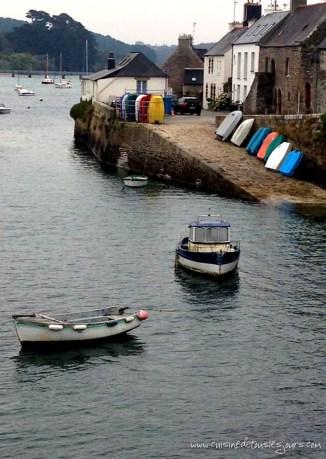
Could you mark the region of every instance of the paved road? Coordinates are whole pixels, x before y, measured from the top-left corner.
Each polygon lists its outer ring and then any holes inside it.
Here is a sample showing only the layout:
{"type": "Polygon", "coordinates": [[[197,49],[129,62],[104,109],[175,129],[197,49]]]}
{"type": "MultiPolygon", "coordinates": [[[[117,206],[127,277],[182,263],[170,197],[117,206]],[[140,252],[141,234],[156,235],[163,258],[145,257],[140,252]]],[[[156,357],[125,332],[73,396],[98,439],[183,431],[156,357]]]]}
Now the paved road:
{"type": "Polygon", "coordinates": [[[326,204],[326,191],[319,187],[310,183],[283,176],[279,173],[268,170],[264,167],[264,163],[260,161],[255,157],[248,155],[245,149],[237,147],[229,142],[222,142],[215,139],[215,112],[202,111],[202,116],[188,115],[182,115],[172,116],[167,119],[164,125],[151,126],[172,142],[177,143],[179,147],[203,161],[220,174],[237,185],[260,201],[284,201],[298,203],[319,203],[326,204]]]}

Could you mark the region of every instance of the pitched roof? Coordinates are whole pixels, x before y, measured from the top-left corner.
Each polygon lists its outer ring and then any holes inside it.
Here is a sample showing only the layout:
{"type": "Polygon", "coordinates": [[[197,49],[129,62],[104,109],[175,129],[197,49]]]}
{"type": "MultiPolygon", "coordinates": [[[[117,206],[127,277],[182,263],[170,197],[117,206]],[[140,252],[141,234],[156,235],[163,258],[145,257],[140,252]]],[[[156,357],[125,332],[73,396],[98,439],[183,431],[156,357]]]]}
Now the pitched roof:
{"type": "Polygon", "coordinates": [[[204,73],[203,68],[185,68],[184,71],[184,84],[187,85],[198,85],[202,86],[203,84],[203,75],[204,73]]]}
{"type": "Polygon", "coordinates": [[[142,53],[140,52],[131,52],[123,59],[119,62],[117,66],[112,69],[108,69],[102,70],[92,74],[83,77],[83,79],[95,81],[102,79],[110,78],[115,77],[136,77],[140,78],[155,77],[166,77],[165,73],[155,64],[142,53]]]}
{"type": "Polygon", "coordinates": [[[320,43],[318,48],[322,49],[326,49],[326,38],[320,43]]]}
{"type": "Polygon", "coordinates": [[[290,14],[278,28],[275,34],[264,41],[263,46],[273,47],[284,46],[297,46],[304,42],[318,26],[320,24],[326,20],[326,3],[320,3],[312,5],[298,7],[294,12],[290,14]]]}
{"type": "Polygon", "coordinates": [[[247,29],[248,28],[235,28],[226,34],[214,45],[206,52],[205,56],[223,56],[227,51],[231,49],[232,45],[232,43],[240,37],[247,29]]]}
{"type": "Polygon", "coordinates": [[[197,48],[193,47],[194,52],[198,55],[199,58],[203,60],[206,52],[207,52],[207,49],[203,48],[197,48]]]}
{"type": "Polygon", "coordinates": [[[275,27],[289,15],[289,11],[276,12],[263,16],[259,19],[250,27],[233,43],[234,45],[245,44],[257,44],[261,42],[263,38],[267,36],[275,27]]]}

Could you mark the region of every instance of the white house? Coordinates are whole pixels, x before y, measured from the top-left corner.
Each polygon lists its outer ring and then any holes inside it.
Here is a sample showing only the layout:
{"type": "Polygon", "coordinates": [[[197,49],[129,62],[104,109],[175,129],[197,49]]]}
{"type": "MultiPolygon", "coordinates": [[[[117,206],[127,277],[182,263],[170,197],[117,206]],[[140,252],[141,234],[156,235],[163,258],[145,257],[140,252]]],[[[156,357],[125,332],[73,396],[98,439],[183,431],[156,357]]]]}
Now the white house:
{"type": "Polygon", "coordinates": [[[277,26],[286,18],[289,13],[284,11],[271,13],[261,17],[242,34],[233,44],[232,87],[232,98],[233,102],[243,103],[247,96],[253,83],[255,76],[255,72],[258,72],[260,44],[266,37],[270,35],[277,26]]]}
{"type": "Polygon", "coordinates": [[[209,104],[209,100],[215,100],[224,90],[225,85],[232,76],[232,43],[243,34],[246,29],[241,23],[231,23],[232,29],[225,35],[211,48],[204,54],[204,71],[203,94],[203,108],[207,109],[209,104]]]}
{"type": "Polygon", "coordinates": [[[165,95],[167,88],[167,78],[164,72],[141,52],[131,52],[121,61],[115,66],[115,60],[111,52],[108,61],[108,68],[104,70],[83,77],[81,83],[81,96],[82,100],[91,100],[110,104],[115,98],[120,97],[127,92],[165,95]]]}

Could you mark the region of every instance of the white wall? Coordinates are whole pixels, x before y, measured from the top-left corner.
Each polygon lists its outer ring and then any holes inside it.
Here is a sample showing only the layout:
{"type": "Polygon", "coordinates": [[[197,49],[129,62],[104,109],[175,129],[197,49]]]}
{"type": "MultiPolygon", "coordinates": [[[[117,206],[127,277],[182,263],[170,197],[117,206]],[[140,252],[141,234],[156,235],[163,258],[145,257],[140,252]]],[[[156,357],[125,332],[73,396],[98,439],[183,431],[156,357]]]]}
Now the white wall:
{"type": "MultiPolygon", "coordinates": [[[[127,92],[136,92],[137,88],[137,81],[142,78],[119,77],[115,78],[102,79],[95,82],[88,80],[82,80],[82,99],[93,100],[108,104],[116,97],[120,97],[127,92]]],[[[147,82],[147,93],[151,93],[161,95],[163,96],[166,90],[167,83],[165,77],[154,77],[148,79],[144,78],[147,82]]]]}
{"type": "Polygon", "coordinates": [[[228,80],[224,78],[227,72],[225,66],[225,56],[204,56],[204,73],[203,96],[203,108],[206,109],[208,108],[208,103],[207,98],[214,98],[212,92],[212,85],[215,85],[215,100],[223,91],[223,84],[228,80]],[[209,71],[209,63],[211,59],[213,63],[213,68],[209,71]],[[208,85],[208,91],[205,89],[208,85]]]}
{"type": "Polygon", "coordinates": [[[244,44],[240,45],[233,45],[233,57],[232,80],[232,101],[234,102],[238,101],[242,104],[249,92],[254,80],[255,76],[255,72],[258,72],[259,58],[259,46],[252,44],[244,44]],[[247,53],[247,73],[245,76],[245,53],[247,53]],[[238,65],[239,61],[239,56],[240,55],[241,61],[240,70],[238,65]],[[252,66],[252,55],[254,52],[254,60],[252,66]]]}

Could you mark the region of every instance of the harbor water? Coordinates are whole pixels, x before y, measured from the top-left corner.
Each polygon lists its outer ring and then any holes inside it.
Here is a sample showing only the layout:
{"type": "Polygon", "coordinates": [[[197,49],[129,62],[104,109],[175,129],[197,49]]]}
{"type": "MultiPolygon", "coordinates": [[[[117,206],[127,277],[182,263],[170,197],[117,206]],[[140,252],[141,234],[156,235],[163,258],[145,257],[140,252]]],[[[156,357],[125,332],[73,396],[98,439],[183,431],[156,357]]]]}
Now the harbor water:
{"type": "Polygon", "coordinates": [[[20,84],[35,91],[35,96],[23,97],[14,92],[15,78],[1,76],[0,81],[0,102],[12,108],[11,114],[0,116],[1,259],[0,264],[1,299],[0,394],[0,458],[57,459],[219,458],[325,458],[325,250],[326,244],[325,209],[276,205],[254,204],[153,181],[141,189],[123,188],[123,170],[104,170],[87,150],[75,145],[73,135],[74,124],[69,115],[70,106],[79,101],[80,85],[78,78],[72,79],[72,89],[57,89],[50,85],[41,85],[41,78],[22,78],[20,84]],[[11,318],[13,313],[75,311],[110,306],[129,306],[131,310],[142,308],[148,311],[150,318],[126,338],[98,345],[61,351],[37,352],[21,350],[11,318]],[[175,244],[190,220],[210,209],[232,223],[232,238],[242,240],[239,271],[233,277],[218,282],[174,268],[175,244]]]}

